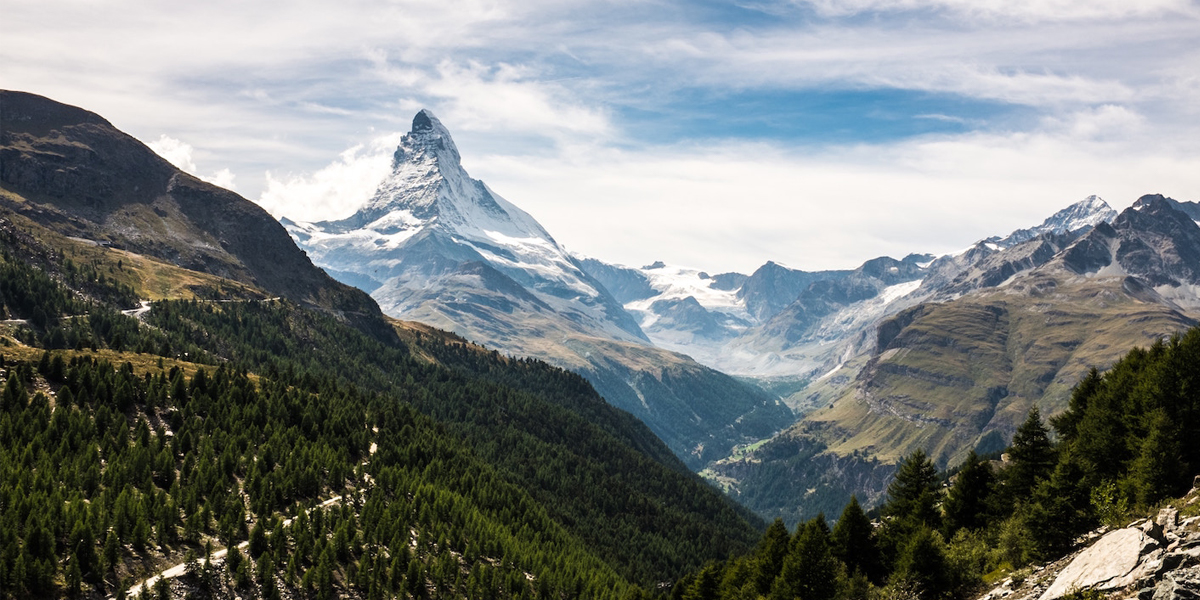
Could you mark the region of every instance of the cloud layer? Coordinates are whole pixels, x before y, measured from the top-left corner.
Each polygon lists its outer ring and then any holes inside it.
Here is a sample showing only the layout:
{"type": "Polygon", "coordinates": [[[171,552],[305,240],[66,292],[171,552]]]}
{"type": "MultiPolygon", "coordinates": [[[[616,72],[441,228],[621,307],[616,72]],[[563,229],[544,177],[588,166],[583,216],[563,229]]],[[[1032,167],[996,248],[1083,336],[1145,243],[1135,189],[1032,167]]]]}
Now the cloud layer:
{"type": "Polygon", "coordinates": [[[46,95],[99,112],[187,171],[238,189],[277,215],[308,220],[343,217],[364,201],[387,169],[392,146],[418,108],[431,107],[454,133],[468,170],[541,220],[567,246],[606,259],[635,264],[660,259],[716,270],[749,270],[769,259],[811,268],[853,265],[876,254],[949,250],[1030,222],[1093,192],[1122,207],[1148,191],[1200,200],[1200,4],[1194,0],[768,0],[742,3],[615,0],[610,3],[488,0],[367,2],[214,2],[168,6],[149,0],[0,0],[6,26],[0,50],[0,85],[46,95]]]}

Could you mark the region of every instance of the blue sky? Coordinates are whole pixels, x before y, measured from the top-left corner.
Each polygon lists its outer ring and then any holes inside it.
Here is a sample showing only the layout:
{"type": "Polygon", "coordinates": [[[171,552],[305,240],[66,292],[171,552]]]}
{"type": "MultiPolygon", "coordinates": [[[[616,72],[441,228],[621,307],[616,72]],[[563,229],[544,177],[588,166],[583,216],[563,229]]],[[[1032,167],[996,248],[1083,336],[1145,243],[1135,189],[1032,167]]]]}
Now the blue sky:
{"type": "Polygon", "coordinates": [[[773,0],[735,2],[434,0],[162,3],[149,0],[0,0],[5,23],[0,49],[0,86],[39,93],[96,111],[195,174],[232,187],[277,215],[311,220],[344,216],[366,201],[416,109],[428,107],[451,129],[471,174],[538,218],[561,243],[583,254],[630,265],[662,260],[715,271],[752,270],[767,259],[809,269],[848,267],[878,255],[954,251],[980,238],[1035,223],[1056,209],[1095,193],[1122,209],[1144,192],[1200,201],[1200,2],[1189,0],[773,0]]]}

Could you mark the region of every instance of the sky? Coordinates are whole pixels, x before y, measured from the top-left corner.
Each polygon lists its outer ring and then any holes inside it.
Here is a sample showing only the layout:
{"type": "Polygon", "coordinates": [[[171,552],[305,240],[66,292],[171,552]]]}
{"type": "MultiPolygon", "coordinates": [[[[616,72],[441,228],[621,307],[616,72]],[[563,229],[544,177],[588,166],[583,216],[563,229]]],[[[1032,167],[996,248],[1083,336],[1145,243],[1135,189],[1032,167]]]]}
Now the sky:
{"type": "Polygon", "coordinates": [[[34,92],[97,112],[187,171],[241,193],[278,217],[315,220],[346,217],[368,200],[417,109],[430,108],[451,131],[469,173],[538,219],[562,245],[578,254],[630,266],[660,261],[710,270],[751,272],[768,259],[803,269],[851,268],[874,256],[954,252],[981,238],[1037,223],[1062,207],[1096,193],[1120,211],[1147,192],[1200,202],[1200,0],[837,0],[651,1],[434,0],[163,3],[155,0],[0,0],[0,87],[34,92]]]}

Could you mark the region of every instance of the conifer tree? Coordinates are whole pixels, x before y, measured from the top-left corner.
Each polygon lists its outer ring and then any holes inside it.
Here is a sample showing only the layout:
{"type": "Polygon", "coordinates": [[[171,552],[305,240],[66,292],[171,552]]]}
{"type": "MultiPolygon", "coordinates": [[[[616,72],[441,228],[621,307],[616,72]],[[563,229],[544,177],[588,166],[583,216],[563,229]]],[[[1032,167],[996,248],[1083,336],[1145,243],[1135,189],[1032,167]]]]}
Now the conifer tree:
{"type": "Polygon", "coordinates": [[[1028,529],[1035,534],[1033,538],[1042,557],[1047,558],[1056,557],[1069,550],[1076,536],[1085,531],[1094,523],[1090,501],[1090,489],[1081,483],[1084,479],[1084,471],[1071,454],[1067,452],[1055,467],[1050,477],[1039,484],[1035,490],[1024,514],[1028,529]]]}
{"type": "Polygon", "coordinates": [[[798,598],[805,600],[832,600],[838,593],[838,581],[841,574],[841,566],[833,555],[826,526],[816,518],[800,525],[792,542],[789,554],[785,559],[782,569],[773,586],[770,598],[774,600],[792,600],[798,598]]]}
{"type": "Polygon", "coordinates": [[[844,563],[848,572],[852,574],[856,572],[863,574],[871,581],[881,584],[883,576],[880,552],[874,534],[874,529],[870,521],[862,509],[856,497],[852,495],[850,502],[847,504],[832,531],[831,538],[833,555],[844,563]]]}
{"type": "Polygon", "coordinates": [[[1041,419],[1040,412],[1036,406],[1031,408],[1025,421],[1018,429],[1014,436],[1008,453],[1012,463],[1004,472],[1005,494],[1012,501],[1028,497],[1039,481],[1050,476],[1054,468],[1055,459],[1054,450],[1049,438],[1049,430],[1041,419]]]}
{"type": "Polygon", "coordinates": [[[989,502],[993,489],[994,477],[990,464],[980,459],[976,453],[972,450],[963,464],[954,483],[948,491],[943,507],[946,536],[951,537],[960,529],[976,530],[986,526],[989,509],[989,502]]]}
{"type": "Polygon", "coordinates": [[[937,469],[922,449],[917,449],[899,465],[896,476],[888,488],[888,500],[883,509],[885,516],[895,519],[936,528],[940,525],[940,518],[936,509],[936,497],[938,489],[938,480],[937,469]]]}
{"type": "Polygon", "coordinates": [[[759,595],[765,595],[769,593],[776,578],[779,574],[789,550],[790,537],[782,519],[776,519],[768,528],[759,543],[756,554],[754,580],[755,586],[759,595]]]}
{"type": "Polygon", "coordinates": [[[936,599],[945,597],[950,591],[951,584],[944,542],[940,534],[928,527],[920,527],[907,541],[897,561],[894,574],[895,578],[909,581],[917,586],[922,598],[936,599]]]}
{"type": "Polygon", "coordinates": [[[1186,478],[1180,445],[1176,440],[1173,427],[1164,410],[1160,408],[1153,411],[1146,417],[1147,427],[1147,435],[1141,443],[1138,454],[1131,466],[1130,478],[1134,487],[1138,504],[1145,507],[1150,507],[1167,495],[1180,493],[1180,482],[1186,478]]]}

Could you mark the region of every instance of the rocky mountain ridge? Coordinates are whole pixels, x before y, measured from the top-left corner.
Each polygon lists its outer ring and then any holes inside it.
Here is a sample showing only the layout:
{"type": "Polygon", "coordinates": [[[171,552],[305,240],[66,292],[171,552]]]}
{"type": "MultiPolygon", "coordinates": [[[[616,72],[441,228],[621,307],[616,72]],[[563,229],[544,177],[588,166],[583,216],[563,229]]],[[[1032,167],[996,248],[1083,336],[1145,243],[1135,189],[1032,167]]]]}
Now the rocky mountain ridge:
{"type": "MultiPolygon", "coordinates": [[[[824,494],[843,494],[836,483],[795,469],[825,452],[838,456],[846,472],[861,472],[872,459],[891,464],[920,447],[944,467],[956,464],[971,450],[984,453],[1003,449],[1031,406],[1051,415],[1064,408],[1072,388],[1093,368],[1107,368],[1132,345],[1145,346],[1197,323],[1191,256],[1200,248],[1200,226],[1161,197],[1146,196],[1108,224],[1102,222],[1087,232],[1047,233],[1004,249],[979,253],[976,262],[919,301],[865,329],[874,336],[860,342],[865,351],[800,392],[821,408],[775,439],[748,455],[715,463],[710,472],[756,509],[790,514],[786,500],[808,489],[799,517],[809,516],[824,494]],[[786,485],[768,482],[770,473],[797,473],[786,485]]],[[[883,490],[884,481],[872,481],[863,490],[883,490]]]]}

